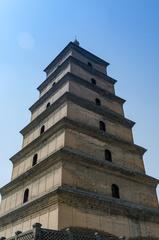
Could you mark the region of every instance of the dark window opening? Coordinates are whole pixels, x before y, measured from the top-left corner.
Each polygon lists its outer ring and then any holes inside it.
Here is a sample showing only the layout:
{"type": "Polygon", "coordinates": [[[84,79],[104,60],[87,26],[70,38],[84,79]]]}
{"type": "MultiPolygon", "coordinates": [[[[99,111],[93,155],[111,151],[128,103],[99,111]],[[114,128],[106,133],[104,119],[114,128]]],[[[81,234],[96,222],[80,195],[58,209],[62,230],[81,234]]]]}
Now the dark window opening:
{"type": "Polygon", "coordinates": [[[45,130],[45,126],[43,125],[40,130],[40,135],[44,133],[45,130]]]}
{"type": "Polygon", "coordinates": [[[26,189],[24,193],[23,202],[24,203],[28,202],[29,196],[29,189],[26,189]]]}
{"type": "Polygon", "coordinates": [[[96,105],[100,106],[101,104],[101,103],[100,99],[96,98],[95,101],[96,105]]]}
{"type": "Polygon", "coordinates": [[[56,83],[57,82],[53,82],[52,86],[54,86],[56,83]]]}
{"type": "Polygon", "coordinates": [[[92,78],[91,81],[92,84],[95,85],[96,85],[96,80],[92,78]]]}
{"type": "Polygon", "coordinates": [[[99,129],[104,132],[106,131],[105,123],[102,121],[100,121],[99,124],[99,129]]]}
{"type": "Polygon", "coordinates": [[[116,184],[112,184],[112,197],[117,198],[119,199],[120,197],[119,188],[116,184]]]}
{"type": "Polygon", "coordinates": [[[33,157],[32,166],[36,165],[37,163],[38,158],[38,154],[35,154],[33,157]]]}
{"type": "Polygon", "coordinates": [[[92,63],[88,62],[88,65],[91,69],[92,67],[92,63]]]}
{"type": "Polygon", "coordinates": [[[110,151],[109,150],[105,150],[105,160],[112,162],[112,156],[110,151]]]}
{"type": "Polygon", "coordinates": [[[49,101],[46,106],[46,108],[51,107],[49,106],[51,105],[49,101]]]}

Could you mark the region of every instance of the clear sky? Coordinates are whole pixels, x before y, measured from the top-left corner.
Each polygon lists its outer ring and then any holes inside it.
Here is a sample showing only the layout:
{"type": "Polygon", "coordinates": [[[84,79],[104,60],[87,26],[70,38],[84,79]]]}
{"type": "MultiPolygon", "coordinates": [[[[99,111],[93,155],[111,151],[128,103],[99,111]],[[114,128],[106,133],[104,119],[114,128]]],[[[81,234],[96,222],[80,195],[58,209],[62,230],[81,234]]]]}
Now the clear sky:
{"type": "Polygon", "coordinates": [[[50,62],[65,46],[69,41],[73,41],[76,35],[82,47],[86,48],[110,63],[108,70],[109,75],[118,80],[116,87],[116,94],[121,97],[127,100],[124,106],[126,117],[136,121],[136,124],[133,131],[136,144],[143,146],[148,149],[144,159],[147,174],[159,178],[159,100],[159,8],[159,0],[82,0],[78,1],[72,0],[0,0],[0,108],[1,112],[0,125],[0,186],[4,185],[10,180],[12,165],[8,159],[21,148],[22,140],[22,136],[18,133],[30,121],[30,113],[27,109],[38,99],[38,93],[36,88],[45,78],[43,70],[50,62]]]}

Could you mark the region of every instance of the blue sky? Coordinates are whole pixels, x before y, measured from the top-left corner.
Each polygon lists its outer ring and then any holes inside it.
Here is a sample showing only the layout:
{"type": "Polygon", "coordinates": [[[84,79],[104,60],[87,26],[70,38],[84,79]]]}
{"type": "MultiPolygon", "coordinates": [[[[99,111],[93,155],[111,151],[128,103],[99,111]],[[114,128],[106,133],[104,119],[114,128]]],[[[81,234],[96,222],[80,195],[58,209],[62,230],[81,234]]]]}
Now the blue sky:
{"type": "Polygon", "coordinates": [[[0,0],[0,107],[1,111],[0,138],[0,187],[10,180],[12,165],[8,159],[21,148],[22,141],[22,137],[19,132],[30,120],[30,115],[28,108],[38,99],[38,93],[36,88],[45,78],[43,70],[50,62],[65,46],[68,42],[74,40],[76,34],[80,42],[81,46],[96,54],[110,63],[108,70],[109,75],[117,79],[116,90],[116,94],[127,100],[124,107],[126,116],[136,122],[133,132],[134,134],[135,143],[143,146],[148,149],[144,159],[147,174],[159,178],[159,149],[158,145],[159,141],[159,111],[158,107],[159,99],[159,17],[158,11],[159,7],[159,1],[151,0],[80,0],[82,1],[64,0],[0,0]]]}

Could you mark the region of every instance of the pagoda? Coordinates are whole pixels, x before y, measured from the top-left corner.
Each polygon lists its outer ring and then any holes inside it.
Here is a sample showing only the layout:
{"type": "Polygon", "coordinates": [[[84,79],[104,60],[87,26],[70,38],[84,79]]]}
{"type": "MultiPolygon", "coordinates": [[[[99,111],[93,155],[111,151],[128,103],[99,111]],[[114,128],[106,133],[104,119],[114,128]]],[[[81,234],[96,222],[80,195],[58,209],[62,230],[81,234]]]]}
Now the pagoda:
{"type": "Polygon", "coordinates": [[[0,189],[2,198],[0,212],[0,235],[1,239],[14,237],[16,233],[26,232],[35,227],[42,225],[44,229],[56,231],[63,231],[63,229],[82,229],[109,234],[118,238],[122,236],[127,239],[159,239],[159,211],[156,190],[158,180],[146,174],[143,161],[143,156],[146,150],[142,147],[135,144],[133,138],[132,129],[135,123],[125,117],[123,106],[125,100],[116,95],[114,86],[117,81],[106,74],[109,63],[81,47],[76,39],[75,41],[69,43],[45,69],[46,79],[38,88],[40,94],[39,98],[29,109],[31,113],[31,122],[20,131],[23,137],[22,149],[9,159],[13,164],[13,168],[11,181],[0,189]]]}

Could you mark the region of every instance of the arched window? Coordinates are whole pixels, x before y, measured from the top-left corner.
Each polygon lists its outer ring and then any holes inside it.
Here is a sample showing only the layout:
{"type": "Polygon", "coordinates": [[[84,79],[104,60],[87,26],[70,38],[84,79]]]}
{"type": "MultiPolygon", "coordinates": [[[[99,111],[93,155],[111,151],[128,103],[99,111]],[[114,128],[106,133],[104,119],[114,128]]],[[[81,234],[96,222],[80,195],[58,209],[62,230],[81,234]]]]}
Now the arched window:
{"type": "Polygon", "coordinates": [[[117,198],[119,199],[120,197],[119,188],[116,184],[112,184],[112,197],[117,198]]]}
{"type": "Polygon", "coordinates": [[[96,105],[100,106],[101,104],[101,103],[100,99],[96,98],[95,101],[96,105]]]}
{"type": "Polygon", "coordinates": [[[45,128],[45,126],[43,125],[40,130],[40,136],[43,132],[44,134],[45,128]]]}
{"type": "Polygon", "coordinates": [[[94,85],[96,85],[96,81],[93,77],[91,80],[91,83],[94,85]]]}
{"type": "Polygon", "coordinates": [[[33,157],[32,166],[36,165],[37,163],[38,158],[38,154],[35,154],[33,157]]]}
{"type": "Polygon", "coordinates": [[[29,189],[27,188],[24,193],[23,199],[23,203],[29,202],[28,201],[29,197],[29,189]]]}
{"type": "Polygon", "coordinates": [[[105,160],[112,162],[112,158],[111,153],[110,151],[106,149],[105,152],[105,160]]]}
{"type": "Polygon", "coordinates": [[[92,63],[88,62],[89,69],[90,67],[92,70],[92,63]]]}
{"type": "Polygon", "coordinates": [[[50,102],[48,102],[46,106],[46,108],[50,107],[50,102]]]}
{"type": "Polygon", "coordinates": [[[106,131],[105,123],[102,121],[100,121],[99,124],[99,129],[104,132],[106,131]]]}

